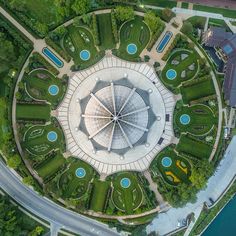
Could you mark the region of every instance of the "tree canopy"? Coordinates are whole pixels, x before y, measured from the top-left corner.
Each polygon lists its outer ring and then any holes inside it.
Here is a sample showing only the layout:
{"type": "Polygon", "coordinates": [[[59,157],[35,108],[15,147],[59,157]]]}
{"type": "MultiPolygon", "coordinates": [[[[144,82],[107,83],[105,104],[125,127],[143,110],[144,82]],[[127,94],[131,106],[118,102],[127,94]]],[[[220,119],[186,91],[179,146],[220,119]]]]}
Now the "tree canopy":
{"type": "Polygon", "coordinates": [[[148,25],[152,33],[155,33],[158,29],[159,28],[161,27],[163,23],[162,23],[161,19],[157,16],[155,14],[153,11],[147,11],[149,12],[145,13],[144,18],[145,23],[148,25]]]}
{"type": "Polygon", "coordinates": [[[81,15],[85,14],[90,10],[91,6],[91,1],[89,0],[75,0],[72,6],[72,8],[76,13],[77,14],[81,15]]]}
{"type": "Polygon", "coordinates": [[[117,6],[115,10],[115,14],[118,21],[123,22],[134,18],[134,11],[132,7],[129,7],[117,6]]]}

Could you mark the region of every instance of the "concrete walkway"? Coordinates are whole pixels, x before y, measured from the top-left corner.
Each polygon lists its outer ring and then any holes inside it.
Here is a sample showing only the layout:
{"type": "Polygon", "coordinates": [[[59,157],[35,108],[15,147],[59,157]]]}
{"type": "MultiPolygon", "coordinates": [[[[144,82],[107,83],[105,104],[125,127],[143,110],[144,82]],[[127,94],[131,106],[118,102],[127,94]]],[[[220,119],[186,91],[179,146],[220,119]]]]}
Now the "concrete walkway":
{"type": "Polygon", "coordinates": [[[234,178],[236,174],[236,160],[235,156],[236,150],[236,135],[232,140],[225,153],[224,157],[221,161],[213,176],[208,180],[207,188],[201,191],[197,194],[197,201],[194,203],[189,203],[182,208],[172,208],[168,211],[164,213],[160,213],[153,221],[152,223],[148,225],[147,229],[147,233],[155,231],[160,235],[165,235],[175,230],[179,230],[178,223],[180,222],[188,216],[189,214],[193,213],[197,214],[194,216],[196,217],[199,210],[205,202],[210,206],[211,204],[210,197],[213,201],[217,201],[220,198],[234,178]]]}

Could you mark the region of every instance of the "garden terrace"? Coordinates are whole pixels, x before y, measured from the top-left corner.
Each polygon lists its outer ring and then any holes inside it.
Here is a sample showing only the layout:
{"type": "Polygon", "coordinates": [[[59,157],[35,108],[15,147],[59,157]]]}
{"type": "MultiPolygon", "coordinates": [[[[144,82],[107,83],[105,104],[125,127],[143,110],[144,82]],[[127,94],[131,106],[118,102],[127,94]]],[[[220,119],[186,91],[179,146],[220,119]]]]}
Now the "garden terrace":
{"type": "Polygon", "coordinates": [[[22,146],[30,153],[34,155],[45,155],[47,154],[53,150],[58,149],[63,150],[64,148],[64,144],[63,135],[62,131],[58,128],[51,124],[52,125],[39,125],[33,126],[27,130],[24,136],[24,138],[22,146]]]}
{"type": "Polygon", "coordinates": [[[16,107],[16,116],[17,120],[22,121],[26,121],[24,122],[31,121],[39,121],[46,122],[50,120],[50,105],[44,103],[44,104],[25,103],[18,103],[16,107]]]}
{"type": "Polygon", "coordinates": [[[81,69],[86,68],[94,64],[101,59],[102,55],[103,54],[96,49],[94,42],[94,38],[92,32],[87,28],[73,24],[73,25],[68,26],[66,35],[63,39],[63,44],[65,49],[68,53],[73,59],[76,67],[78,67],[81,69]],[[89,57],[86,61],[81,58],[81,52],[86,49],[89,53],[89,57]]]}
{"type": "Polygon", "coordinates": [[[161,76],[162,80],[168,87],[175,88],[185,81],[189,80],[195,77],[197,73],[199,65],[198,64],[198,58],[199,58],[198,54],[194,51],[190,51],[182,49],[180,49],[171,55],[167,62],[166,66],[165,67],[162,71],[161,76]],[[174,78],[169,78],[168,75],[168,71],[170,70],[175,70],[176,72],[176,77],[174,78]]]}
{"type": "Polygon", "coordinates": [[[143,22],[143,18],[139,16],[135,16],[135,18],[123,24],[120,30],[120,46],[118,50],[116,51],[116,55],[121,58],[124,59],[132,61],[137,61],[139,58],[139,56],[148,43],[150,39],[150,31],[147,25],[143,22]],[[137,51],[133,54],[129,54],[127,48],[129,44],[135,44],[137,48],[137,51]]]}
{"type": "Polygon", "coordinates": [[[186,83],[182,84],[181,89],[182,98],[184,102],[184,103],[188,104],[192,101],[197,100],[201,98],[207,97],[215,94],[215,89],[212,80],[207,77],[206,79],[201,79],[193,81],[193,83],[186,83]]]}
{"type": "Polygon", "coordinates": [[[177,185],[181,183],[185,183],[189,184],[190,182],[189,178],[191,174],[191,167],[189,162],[184,158],[178,155],[177,154],[173,149],[167,148],[162,151],[162,152],[158,154],[151,164],[150,169],[152,176],[153,179],[156,179],[160,172],[162,177],[168,184],[173,185],[177,185]],[[171,160],[168,166],[166,165],[165,167],[165,161],[167,157],[171,160]]]}
{"type": "Polygon", "coordinates": [[[180,132],[188,132],[194,135],[203,135],[209,132],[214,125],[217,125],[217,119],[210,108],[205,105],[199,104],[188,107],[189,106],[183,106],[180,108],[176,110],[175,119],[175,123],[177,126],[180,132]],[[185,115],[189,116],[190,119],[187,125],[180,121],[184,116],[185,115]]]}
{"type": "Polygon", "coordinates": [[[66,199],[69,198],[75,198],[75,199],[79,198],[84,195],[87,191],[89,184],[92,180],[94,177],[96,173],[92,167],[86,163],[80,160],[73,160],[68,166],[66,170],[61,176],[58,183],[59,190],[63,191],[62,192],[62,198],[66,199]],[[76,171],[80,168],[81,168],[85,170],[85,176],[80,178],[76,175],[76,171]]]}
{"type": "Polygon", "coordinates": [[[199,159],[197,160],[207,159],[209,158],[212,150],[212,146],[202,141],[196,139],[192,136],[188,134],[182,134],[180,138],[180,140],[176,148],[176,151],[181,154],[183,154],[189,156],[189,155],[193,157],[199,159]]]}
{"type": "Polygon", "coordinates": [[[33,71],[26,76],[26,78],[24,78],[26,90],[29,95],[36,100],[45,100],[53,105],[55,108],[62,99],[66,90],[66,86],[62,79],[56,78],[53,74],[46,70],[39,69],[33,71]]]}
{"type": "Polygon", "coordinates": [[[137,178],[135,174],[127,172],[121,172],[119,173],[114,175],[114,177],[111,177],[113,181],[112,182],[113,187],[112,196],[112,200],[117,209],[123,211],[127,214],[131,214],[141,205],[143,200],[143,196],[142,189],[137,178]],[[129,182],[129,187],[128,185],[123,187],[121,182],[126,180],[131,182],[129,182]]]}

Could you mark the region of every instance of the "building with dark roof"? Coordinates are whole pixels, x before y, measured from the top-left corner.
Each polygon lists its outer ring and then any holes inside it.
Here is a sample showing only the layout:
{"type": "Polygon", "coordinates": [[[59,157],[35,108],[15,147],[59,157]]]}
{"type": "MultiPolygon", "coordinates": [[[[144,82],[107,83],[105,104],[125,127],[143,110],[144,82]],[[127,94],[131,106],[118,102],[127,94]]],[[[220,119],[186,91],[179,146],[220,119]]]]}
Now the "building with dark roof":
{"type": "Polygon", "coordinates": [[[236,105],[236,34],[234,34],[230,32],[226,32],[225,28],[214,27],[210,27],[204,34],[203,39],[203,44],[204,44],[208,47],[214,47],[216,50],[216,54],[219,58],[225,62],[225,69],[224,67],[225,79],[223,89],[224,90],[225,98],[229,103],[230,106],[235,107],[236,105]]]}

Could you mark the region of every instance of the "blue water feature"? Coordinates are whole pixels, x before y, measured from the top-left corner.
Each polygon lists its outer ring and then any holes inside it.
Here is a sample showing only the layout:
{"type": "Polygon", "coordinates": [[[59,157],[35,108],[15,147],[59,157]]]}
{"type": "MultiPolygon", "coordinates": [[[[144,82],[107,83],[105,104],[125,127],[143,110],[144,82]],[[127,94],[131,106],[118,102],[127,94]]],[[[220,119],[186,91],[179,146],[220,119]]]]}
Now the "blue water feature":
{"type": "Polygon", "coordinates": [[[82,50],[80,53],[80,58],[84,61],[86,61],[90,59],[90,52],[87,50],[82,50]]]}
{"type": "Polygon", "coordinates": [[[122,178],[120,182],[121,187],[126,188],[128,188],[131,184],[131,182],[129,178],[122,178]]]}
{"type": "Polygon", "coordinates": [[[172,38],[173,34],[172,32],[168,31],[167,31],[163,37],[161,41],[158,45],[156,49],[158,53],[164,52],[163,51],[170,40],[172,38]]]}
{"type": "Polygon", "coordinates": [[[131,45],[130,43],[127,47],[127,51],[129,55],[130,53],[132,55],[136,53],[137,52],[137,48],[136,44],[131,43],[131,45]]]}
{"type": "Polygon", "coordinates": [[[50,87],[49,85],[48,91],[50,95],[55,96],[59,93],[59,87],[56,85],[51,85],[50,87]]]}
{"type": "Polygon", "coordinates": [[[167,167],[166,168],[171,166],[172,162],[171,158],[169,157],[163,157],[161,161],[163,167],[167,167]]]}
{"type": "Polygon", "coordinates": [[[42,51],[44,55],[50,59],[58,68],[60,68],[64,66],[64,64],[52,51],[48,48],[47,47],[43,48],[43,51],[42,51]]]}
{"type": "Polygon", "coordinates": [[[184,114],[180,116],[180,120],[181,124],[186,125],[190,123],[190,116],[186,114],[184,114]]]}
{"type": "Polygon", "coordinates": [[[233,197],[233,198],[225,207],[219,214],[206,230],[202,235],[203,236],[223,236],[221,235],[230,236],[235,236],[236,234],[236,226],[235,222],[236,216],[236,196],[233,197]]]}
{"type": "Polygon", "coordinates": [[[81,168],[77,168],[75,172],[76,176],[79,178],[84,178],[86,176],[86,172],[84,168],[80,167],[81,168]]]}
{"type": "Polygon", "coordinates": [[[177,76],[177,72],[173,69],[169,69],[166,73],[166,75],[167,79],[172,80],[174,80],[177,76]]]}
{"type": "Polygon", "coordinates": [[[58,137],[56,132],[54,131],[50,131],[47,135],[47,139],[51,142],[55,142],[56,141],[58,137]]]}

